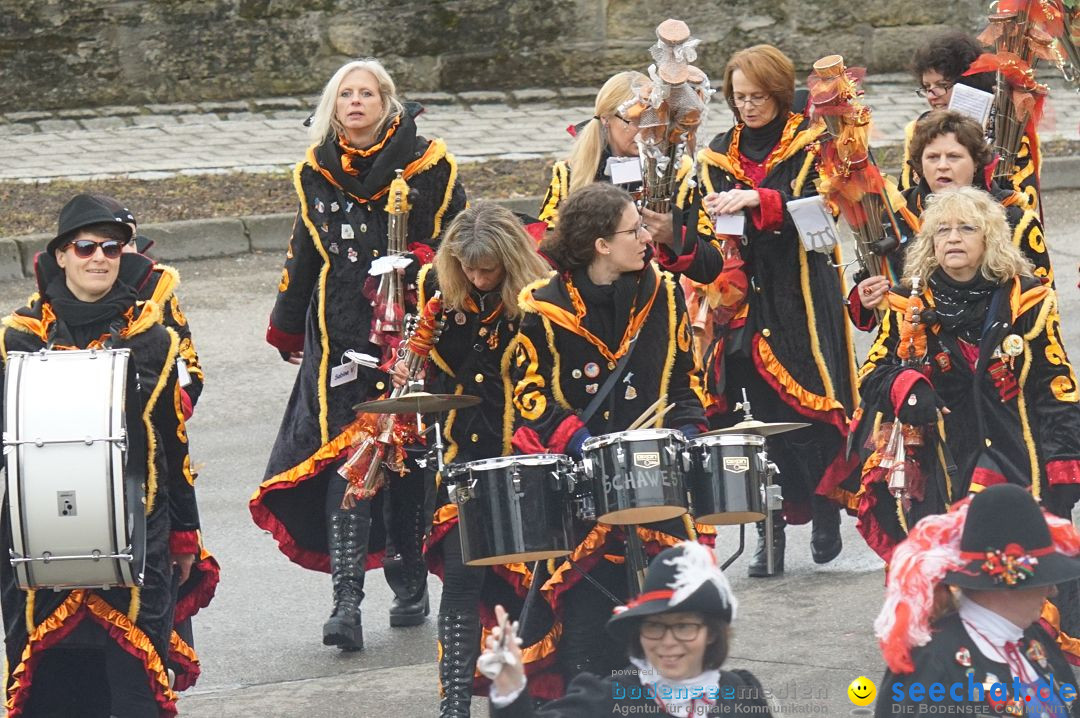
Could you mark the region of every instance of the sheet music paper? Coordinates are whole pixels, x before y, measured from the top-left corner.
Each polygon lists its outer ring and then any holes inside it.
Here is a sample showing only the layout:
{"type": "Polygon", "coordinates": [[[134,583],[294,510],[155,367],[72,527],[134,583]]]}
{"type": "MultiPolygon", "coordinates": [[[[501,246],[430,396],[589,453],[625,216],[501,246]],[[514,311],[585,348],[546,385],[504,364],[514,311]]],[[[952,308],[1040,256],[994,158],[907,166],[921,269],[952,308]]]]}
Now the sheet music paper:
{"type": "Polygon", "coordinates": [[[743,236],[745,227],[745,216],[741,212],[736,214],[728,214],[714,215],[712,218],[714,226],[714,232],[718,235],[727,235],[739,237],[743,236]]]}
{"type": "Polygon", "coordinates": [[[961,84],[955,84],[952,89],[952,93],[948,109],[965,115],[974,119],[984,127],[988,120],[994,97],[993,94],[961,84]]]}
{"type": "Polygon", "coordinates": [[[831,214],[826,209],[823,198],[819,195],[790,201],[785,205],[796,226],[806,251],[815,251],[828,254],[839,243],[839,236],[836,224],[831,214]]]}

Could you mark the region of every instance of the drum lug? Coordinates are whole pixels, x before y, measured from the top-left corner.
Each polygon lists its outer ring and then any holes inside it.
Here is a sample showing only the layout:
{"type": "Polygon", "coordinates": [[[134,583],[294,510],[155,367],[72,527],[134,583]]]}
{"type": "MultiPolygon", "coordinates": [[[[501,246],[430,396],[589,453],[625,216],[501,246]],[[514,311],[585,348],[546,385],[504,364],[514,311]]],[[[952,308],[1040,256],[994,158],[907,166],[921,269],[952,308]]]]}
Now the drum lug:
{"type": "Polygon", "coordinates": [[[673,464],[677,461],[679,454],[678,448],[674,445],[669,444],[664,447],[666,453],[670,462],[673,464]]]}
{"type": "Polygon", "coordinates": [[[467,486],[460,484],[453,484],[448,487],[448,492],[451,502],[456,505],[460,505],[467,502],[471,498],[469,490],[467,486]]]}
{"type": "Polygon", "coordinates": [[[582,460],[581,466],[584,477],[588,480],[593,479],[595,474],[593,462],[589,456],[585,456],[582,460]]]}
{"type": "Polygon", "coordinates": [[[515,462],[511,476],[513,487],[516,494],[522,494],[521,472],[519,467],[515,462]]]}
{"type": "Polygon", "coordinates": [[[771,510],[775,510],[783,508],[783,498],[780,485],[775,484],[771,484],[763,487],[764,497],[764,502],[767,509],[771,510]]]}
{"type": "Polygon", "coordinates": [[[623,464],[625,461],[625,450],[621,444],[616,447],[616,459],[619,464],[623,464]]]}

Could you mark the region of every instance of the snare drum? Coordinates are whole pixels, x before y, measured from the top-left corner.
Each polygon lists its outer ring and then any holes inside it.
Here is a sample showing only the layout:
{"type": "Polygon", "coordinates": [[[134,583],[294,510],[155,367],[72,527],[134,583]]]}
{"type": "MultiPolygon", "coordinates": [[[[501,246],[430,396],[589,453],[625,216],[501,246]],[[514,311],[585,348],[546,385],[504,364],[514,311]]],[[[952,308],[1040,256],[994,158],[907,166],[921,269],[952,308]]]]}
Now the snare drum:
{"type": "Polygon", "coordinates": [[[690,441],[684,456],[695,520],[704,524],[719,525],[742,524],[762,521],[765,517],[763,489],[767,475],[763,455],[766,437],[756,435],[723,434],[698,437],[690,441]]]}
{"type": "Polygon", "coordinates": [[[688,512],[688,500],[679,459],[687,441],[682,433],[672,429],[659,428],[635,430],[593,437],[585,441],[582,448],[585,475],[592,483],[597,521],[612,524],[639,524],[673,519],[688,512]]]}
{"type": "Polygon", "coordinates": [[[5,384],[3,443],[6,463],[6,485],[11,527],[11,560],[20,589],[133,587],[142,585],[145,561],[145,499],[146,447],[133,364],[127,349],[111,350],[9,352],[5,384]]]}
{"type": "Polygon", "coordinates": [[[481,566],[541,560],[566,556],[573,550],[572,529],[572,461],[566,455],[539,454],[507,456],[475,461],[447,467],[448,492],[458,511],[463,560],[466,565],[481,566]]]}

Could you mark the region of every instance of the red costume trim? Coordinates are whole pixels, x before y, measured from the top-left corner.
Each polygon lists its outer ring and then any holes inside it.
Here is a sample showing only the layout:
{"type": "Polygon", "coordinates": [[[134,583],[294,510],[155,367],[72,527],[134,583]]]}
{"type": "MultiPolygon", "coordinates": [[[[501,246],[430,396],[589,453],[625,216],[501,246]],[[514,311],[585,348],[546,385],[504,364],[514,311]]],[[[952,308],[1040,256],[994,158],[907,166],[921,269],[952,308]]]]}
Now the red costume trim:
{"type": "Polygon", "coordinates": [[[284,332],[278,329],[269,323],[266,334],[266,341],[280,351],[289,353],[303,351],[304,334],[292,334],[284,332]]]}
{"type": "Polygon", "coordinates": [[[174,612],[174,625],[178,624],[196,614],[200,610],[209,605],[216,592],[216,588],[220,581],[220,567],[215,558],[207,553],[205,557],[194,564],[192,571],[199,573],[199,578],[195,586],[178,599],[174,612]]]}
{"type": "Polygon", "coordinates": [[[515,430],[511,440],[512,446],[517,453],[524,454],[533,454],[546,453],[546,449],[537,432],[529,427],[521,426],[515,430]]]}
{"type": "Polygon", "coordinates": [[[541,221],[539,222],[534,222],[524,225],[524,228],[529,235],[539,244],[545,237],[548,227],[546,222],[541,221]]]}
{"type": "Polygon", "coordinates": [[[415,255],[420,265],[425,265],[430,263],[434,260],[435,252],[430,245],[421,243],[410,243],[408,246],[408,251],[415,255]]]}
{"type": "Polygon", "coordinates": [[[198,555],[200,551],[198,532],[194,531],[174,531],[170,533],[169,544],[170,553],[175,555],[190,554],[194,554],[198,555]]]}
{"type": "Polygon", "coordinates": [[[915,385],[921,381],[925,381],[932,389],[932,385],[926,377],[919,371],[912,369],[908,369],[899,373],[894,380],[890,389],[890,401],[893,408],[894,416],[898,413],[902,403],[910,393],[915,385]]]}
{"type": "Polygon", "coordinates": [[[847,311],[853,325],[858,329],[862,331],[870,331],[877,325],[877,318],[872,309],[867,309],[862,303],[860,294],[857,285],[854,285],[848,295],[848,300],[847,311]]]}
{"type": "Polygon", "coordinates": [[[999,473],[983,467],[976,467],[973,472],[970,483],[970,491],[977,492],[994,485],[1007,483],[1006,477],[999,473]]]}
{"type": "Polygon", "coordinates": [[[1072,460],[1053,460],[1046,463],[1046,475],[1051,486],[1066,484],[1080,484],[1080,460],[1070,459],[1072,460]]]}
{"type": "Polygon", "coordinates": [[[182,414],[185,421],[189,420],[193,414],[193,403],[186,389],[180,388],[180,398],[182,414]]]}
{"type": "Polygon", "coordinates": [[[878,494],[874,489],[874,484],[883,482],[885,470],[880,468],[874,468],[868,472],[864,479],[858,505],[857,516],[857,530],[864,539],[869,547],[888,564],[891,560],[892,554],[897,545],[897,541],[884,530],[875,513],[879,498],[878,494]]]}
{"type": "Polygon", "coordinates": [[[759,374],[786,404],[802,415],[814,420],[829,424],[836,428],[842,436],[846,437],[848,432],[848,420],[844,413],[843,409],[834,409],[822,410],[809,407],[802,404],[797,397],[788,392],[784,385],[766,367],[756,345],[761,341],[761,336],[755,336],[754,343],[756,348],[752,352],[752,357],[759,374]]]}
{"type": "Polygon", "coordinates": [[[759,207],[751,209],[750,214],[751,220],[755,228],[760,231],[771,231],[780,229],[783,224],[783,203],[779,192],[768,188],[756,188],[760,201],[759,207]]]}

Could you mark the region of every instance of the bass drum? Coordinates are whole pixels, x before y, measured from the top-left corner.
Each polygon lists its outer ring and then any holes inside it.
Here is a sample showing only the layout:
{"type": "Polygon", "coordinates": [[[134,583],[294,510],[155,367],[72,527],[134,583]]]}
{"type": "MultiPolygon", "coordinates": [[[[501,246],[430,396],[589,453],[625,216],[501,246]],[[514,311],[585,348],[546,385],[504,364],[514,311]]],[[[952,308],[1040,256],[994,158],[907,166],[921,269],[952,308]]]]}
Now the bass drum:
{"type": "Polygon", "coordinates": [[[539,454],[498,457],[449,466],[447,472],[448,493],[458,510],[463,559],[465,565],[482,566],[534,561],[566,556],[573,550],[572,527],[573,509],[572,505],[573,463],[566,455],[539,454]]]}
{"type": "Polygon", "coordinates": [[[687,513],[689,504],[680,459],[687,440],[678,430],[659,428],[634,430],[592,437],[584,442],[582,449],[585,476],[592,482],[596,519],[600,522],[619,525],[638,524],[668,520],[687,513]]]}
{"type": "Polygon", "coordinates": [[[756,435],[722,434],[698,437],[690,441],[684,457],[695,519],[702,524],[719,525],[745,524],[765,520],[764,488],[767,475],[764,456],[765,437],[756,435]]]}
{"type": "Polygon", "coordinates": [[[108,350],[9,352],[4,391],[4,444],[13,566],[20,589],[133,587],[142,585],[145,562],[146,529],[145,514],[146,443],[134,367],[127,349],[108,350]]]}

